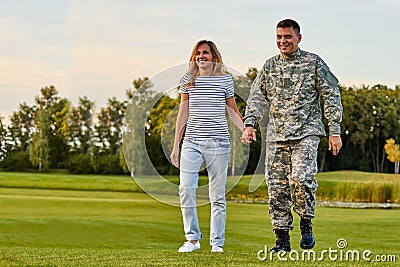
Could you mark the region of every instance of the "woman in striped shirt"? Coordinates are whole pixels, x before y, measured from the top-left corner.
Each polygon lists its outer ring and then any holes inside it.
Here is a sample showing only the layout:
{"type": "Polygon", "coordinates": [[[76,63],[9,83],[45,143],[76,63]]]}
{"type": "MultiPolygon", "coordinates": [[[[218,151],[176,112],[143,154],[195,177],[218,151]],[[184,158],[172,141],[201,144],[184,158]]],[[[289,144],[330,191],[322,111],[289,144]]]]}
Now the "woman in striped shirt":
{"type": "Polygon", "coordinates": [[[209,178],[209,197],[211,204],[210,243],[212,252],[223,252],[225,230],[226,212],[225,187],[231,148],[228,129],[228,123],[224,112],[228,111],[229,116],[236,126],[243,130],[243,119],[237,108],[234,96],[234,87],[232,77],[227,73],[223,64],[221,55],[213,42],[206,40],[201,40],[195,46],[190,57],[189,70],[182,78],[180,83],[181,101],[176,126],[174,145],[171,157],[172,164],[180,168],[180,179],[179,192],[186,242],[179,248],[178,252],[191,252],[200,248],[199,240],[202,236],[198,221],[196,205],[196,194],[198,183],[200,167],[205,162],[209,178]],[[179,144],[184,134],[181,155],[181,162],[179,162],[179,144]]]}

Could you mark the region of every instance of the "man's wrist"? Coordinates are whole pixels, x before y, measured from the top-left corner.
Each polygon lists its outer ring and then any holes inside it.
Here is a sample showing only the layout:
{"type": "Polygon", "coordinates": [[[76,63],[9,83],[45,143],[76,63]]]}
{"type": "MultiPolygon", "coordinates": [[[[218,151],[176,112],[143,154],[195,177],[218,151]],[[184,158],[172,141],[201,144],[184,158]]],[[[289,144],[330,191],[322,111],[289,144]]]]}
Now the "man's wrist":
{"type": "Polygon", "coordinates": [[[253,127],[254,129],[254,125],[246,123],[243,125],[243,130],[247,128],[248,127],[253,127]]]}

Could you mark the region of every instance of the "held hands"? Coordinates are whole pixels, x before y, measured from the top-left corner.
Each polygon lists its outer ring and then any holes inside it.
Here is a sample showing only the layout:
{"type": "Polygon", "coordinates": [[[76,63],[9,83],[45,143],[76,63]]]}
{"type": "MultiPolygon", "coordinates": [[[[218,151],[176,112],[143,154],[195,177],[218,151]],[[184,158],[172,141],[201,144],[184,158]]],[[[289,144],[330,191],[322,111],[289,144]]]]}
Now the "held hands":
{"type": "MultiPolygon", "coordinates": [[[[246,127],[242,134],[241,139],[240,137],[241,142],[245,144],[249,144],[256,140],[256,129],[255,129],[252,127],[246,127]]],[[[333,155],[337,155],[339,152],[342,146],[342,141],[340,136],[329,136],[329,150],[332,150],[333,155]]]]}
{"type": "Polygon", "coordinates": [[[332,150],[333,155],[335,155],[336,156],[339,152],[342,146],[342,141],[340,136],[329,136],[329,146],[328,150],[332,150]]]}
{"type": "Polygon", "coordinates": [[[240,139],[243,144],[249,144],[256,140],[256,129],[253,129],[255,128],[250,126],[245,128],[240,139]]]}

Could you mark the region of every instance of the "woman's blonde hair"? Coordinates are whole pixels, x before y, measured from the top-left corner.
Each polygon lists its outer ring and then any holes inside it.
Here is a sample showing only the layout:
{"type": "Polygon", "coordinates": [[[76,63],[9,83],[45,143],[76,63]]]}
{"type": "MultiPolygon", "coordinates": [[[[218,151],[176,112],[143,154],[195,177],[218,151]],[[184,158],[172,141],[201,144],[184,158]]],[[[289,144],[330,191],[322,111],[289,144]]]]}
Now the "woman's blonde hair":
{"type": "Polygon", "coordinates": [[[207,40],[199,40],[195,45],[192,51],[189,62],[189,70],[188,72],[190,76],[188,81],[185,86],[185,88],[189,88],[195,86],[194,82],[197,76],[198,78],[199,74],[199,68],[197,64],[195,59],[197,50],[200,45],[204,44],[208,44],[210,48],[211,53],[213,57],[213,71],[212,76],[226,72],[226,69],[223,63],[221,54],[220,53],[214,42],[207,40]]]}

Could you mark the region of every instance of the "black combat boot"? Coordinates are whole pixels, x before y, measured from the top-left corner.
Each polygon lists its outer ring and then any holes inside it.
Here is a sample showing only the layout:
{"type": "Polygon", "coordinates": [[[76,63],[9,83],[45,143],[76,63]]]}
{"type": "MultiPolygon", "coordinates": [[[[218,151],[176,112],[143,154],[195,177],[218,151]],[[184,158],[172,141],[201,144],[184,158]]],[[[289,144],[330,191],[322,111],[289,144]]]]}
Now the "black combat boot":
{"type": "Polygon", "coordinates": [[[300,247],[303,249],[311,249],[313,248],[315,244],[315,240],[312,231],[312,226],[311,219],[305,219],[301,218],[300,223],[301,234],[302,236],[300,243],[300,247]]]}
{"type": "Polygon", "coordinates": [[[277,238],[275,247],[271,248],[270,252],[273,253],[277,252],[284,251],[290,252],[291,250],[290,245],[290,241],[289,230],[282,230],[278,229],[274,231],[277,238]]]}

